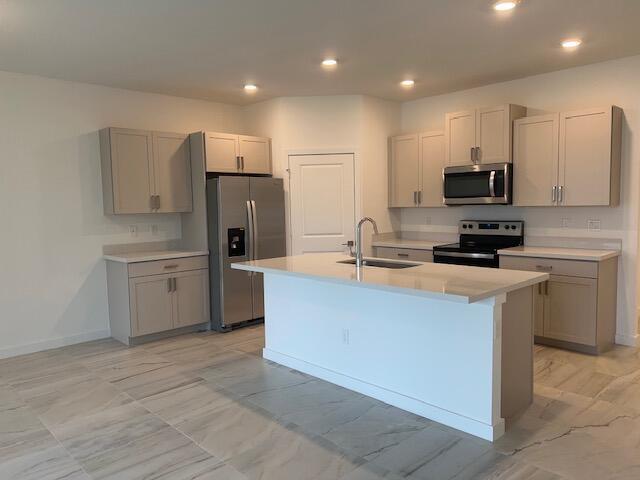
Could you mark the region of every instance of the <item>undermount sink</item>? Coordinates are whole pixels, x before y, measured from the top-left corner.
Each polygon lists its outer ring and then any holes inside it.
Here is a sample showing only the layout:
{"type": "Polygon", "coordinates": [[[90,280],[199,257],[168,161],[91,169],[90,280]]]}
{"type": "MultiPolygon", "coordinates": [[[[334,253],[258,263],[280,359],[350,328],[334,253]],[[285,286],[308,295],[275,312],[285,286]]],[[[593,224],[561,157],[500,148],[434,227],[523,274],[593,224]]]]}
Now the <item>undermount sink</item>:
{"type": "MultiPolygon", "coordinates": [[[[390,261],[378,259],[363,259],[362,265],[365,266],[394,269],[401,269],[414,267],[421,265],[418,263],[400,262],[390,261]]],[[[339,261],[336,263],[355,265],[356,261],[355,259],[350,259],[346,260],[339,261]]]]}

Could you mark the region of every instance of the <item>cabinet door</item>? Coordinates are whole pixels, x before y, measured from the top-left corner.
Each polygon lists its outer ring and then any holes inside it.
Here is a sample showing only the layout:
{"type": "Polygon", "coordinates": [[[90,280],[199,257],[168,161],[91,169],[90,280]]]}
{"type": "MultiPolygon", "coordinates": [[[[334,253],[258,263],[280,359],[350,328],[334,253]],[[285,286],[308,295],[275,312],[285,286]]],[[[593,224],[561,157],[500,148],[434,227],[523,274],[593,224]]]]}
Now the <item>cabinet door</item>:
{"type": "Polygon", "coordinates": [[[592,346],[596,345],[597,285],[597,279],[576,277],[560,276],[553,275],[548,282],[545,301],[547,305],[544,320],[544,337],[592,346]]]}
{"type": "Polygon", "coordinates": [[[427,207],[438,207],[443,206],[443,180],[442,171],[445,165],[444,138],[444,133],[440,131],[438,132],[429,132],[420,134],[420,176],[421,180],[419,202],[420,206],[427,207]]]}
{"type": "Polygon", "coordinates": [[[419,189],[419,139],[417,134],[392,137],[390,141],[389,178],[389,207],[412,207],[417,206],[417,193],[419,189]]]}
{"type": "Polygon", "coordinates": [[[130,296],[131,324],[132,336],[139,336],[173,329],[172,314],[171,275],[155,275],[153,276],[132,278],[129,280],[130,296]]]}
{"type": "Polygon", "coordinates": [[[476,115],[476,143],[479,148],[478,155],[478,163],[498,163],[511,161],[511,132],[510,109],[509,105],[500,105],[502,106],[482,108],[478,109],[476,115]]]}
{"type": "Polygon", "coordinates": [[[183,134],[153,132],[155,193],[159,196],[159,205],[158,212],[188,212],[192,210],[192,183],[188,136],[183,134]]]}
{"type": "Polygon", "coordinates": [[[238,136],[236,135],[223,133],[205,132],[205,145],[206,167],[206,172],[220,172],[235,173],[239,171],[239,157],[238,136]]]}
{"type": "Polygon", "coordinates": [[[208,270],[204,269],[177,273],[173,275],[174,280],[173,305],[173,328],[177,328],[209,322],[209,301],[208,270]]]}
{"type": "Polygon", "coordinates": [[[271,143],[269,138],[241,135],[238,138],[239,154],[242,158],[241,167],[242,165],[242,173],[267,174],[271,174],[271,143]]]}
{"type": "Polygon", "coordinates": [[[554,187],[557,188],[558,164],[559,114],[552,114],[521,118],[514,122],[514,184],[513,189],[515,206],[555,206],[554,195],[554,187]]]}
{"type": "Polygon", "coordinates": [[[153,155],[152,136],[151,132],[137,130],[110,128],[110,144],[114,213],[119,214],[148,213],[152,211],[151,204],[151,196],[155,188],[153,182],[153,155]]]}
{"type": "Polygon", "coordinates": [[[577,112],[561,113],[560,118],[560,127],[559,184],[562,189],[560,205],[567,206],[584,206],[609,205],[611,200],[611,173],[612,108],[593,109],[577,112]]]}
{"type": "Polygon", "coordinates": [[[447,113],[445,117],[445,155],[447,166],[464,165],[468,165],[473,164],[472,157],[472,150],[476,145],[476,111],[473,110],[451,113],[447,113]]]}

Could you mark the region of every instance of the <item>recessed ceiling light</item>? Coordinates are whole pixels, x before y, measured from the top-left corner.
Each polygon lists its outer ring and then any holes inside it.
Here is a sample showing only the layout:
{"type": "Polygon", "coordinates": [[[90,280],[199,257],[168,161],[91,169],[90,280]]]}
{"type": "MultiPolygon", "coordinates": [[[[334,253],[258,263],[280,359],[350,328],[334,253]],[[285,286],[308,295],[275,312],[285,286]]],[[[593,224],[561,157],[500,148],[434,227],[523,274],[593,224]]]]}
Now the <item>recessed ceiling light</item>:
{"type": "Polygon", "coordinates": [[[333,58],[327,58],[322,61],[322,65],[326,67],[332,67],[337,65],[337,60],[333,58]]]}
{"type": "Polygon", "coordinates": [[[401,86],[406,87],[413,87],[415,83],[415,81],[411,79],[406,79],[400,82],[401,86]]]}
{"type": "Polygon", "coordinates": [[[244,86],[244,90],[248,92],[252,92],[256,91],[258,87],[254,84],[245,84],[244,86]]]}
{"type": "Polygon", "coordinates": [[[493,6],[494,10],[499,11],[506,11],[511,10],[515,8],[518,2],[513,0],[511,1],[500,1],[496,2],[493,6]]]}
{"type": "Polygon", "coordinates": [[[566,49],[570,49],[575,48],[581,45],[581,40],[577,39],[568,39],[561,42],[562,47],[566,49]]]}

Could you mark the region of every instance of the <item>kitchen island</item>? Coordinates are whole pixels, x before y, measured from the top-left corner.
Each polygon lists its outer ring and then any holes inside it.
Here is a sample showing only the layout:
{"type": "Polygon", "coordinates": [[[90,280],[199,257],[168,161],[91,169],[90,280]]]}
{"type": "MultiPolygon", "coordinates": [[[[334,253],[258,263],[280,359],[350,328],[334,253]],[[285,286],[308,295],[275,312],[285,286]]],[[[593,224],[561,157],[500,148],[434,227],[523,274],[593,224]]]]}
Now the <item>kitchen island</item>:
{"type": "Polygon", "coordinates": [[[505,420],[531,403],[533,384],[533,286],[550,278],[549,274],[429,263],[392,262],[410,264],[409,268],[354,267],[349,256],[336,253],[318,253],[245,262],[233,264],[233,268],[264,274],[265,310],[265,339],[264,358],[364,394],[446,425],[489,440],[495,440],[504,433],[505,420]]]}

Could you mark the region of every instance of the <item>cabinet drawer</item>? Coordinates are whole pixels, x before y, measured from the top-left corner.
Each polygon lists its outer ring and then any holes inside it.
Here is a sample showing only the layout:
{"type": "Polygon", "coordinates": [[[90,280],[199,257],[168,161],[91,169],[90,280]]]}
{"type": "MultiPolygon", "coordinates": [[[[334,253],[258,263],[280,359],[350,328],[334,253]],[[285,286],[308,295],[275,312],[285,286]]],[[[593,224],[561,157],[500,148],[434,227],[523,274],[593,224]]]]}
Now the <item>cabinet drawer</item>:
{"type": "Polygon", "coordinates": [[[592,278],[597,278],[598,274],[598,262],[569,260],[525,257],[511,257],[502,255],[499,259],[500,264],[500,268],[519,270],[534,271],[550,273],[557,275],[592,278]]]}
{"type": "Polygon", "coordinates": [[[208,256],[197,256],[195,257],[190,257],[162,260],[145,262],[133,263],[129,264],[128,269],[128,273],[129,277],[136,277],[163,274],[192,270],[203,269],[208,268],[208,256]]]}
{"type": "Polygon", "coordinates": [[[376,247],[376,257],[383,258],[405,260],[424,262],[433,262],[433,256],[432,251],[427,250],[411,249],[387,247],[376,247]]]}

